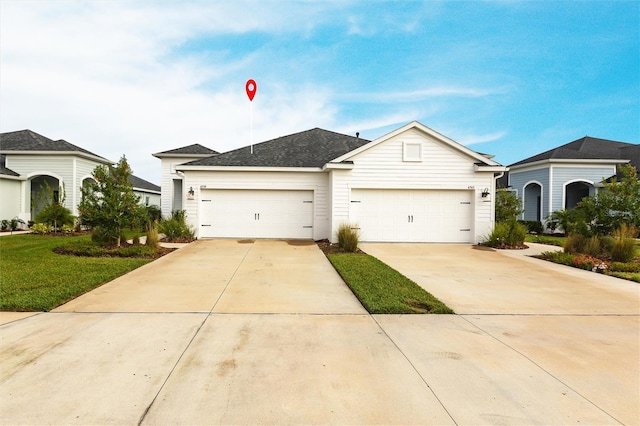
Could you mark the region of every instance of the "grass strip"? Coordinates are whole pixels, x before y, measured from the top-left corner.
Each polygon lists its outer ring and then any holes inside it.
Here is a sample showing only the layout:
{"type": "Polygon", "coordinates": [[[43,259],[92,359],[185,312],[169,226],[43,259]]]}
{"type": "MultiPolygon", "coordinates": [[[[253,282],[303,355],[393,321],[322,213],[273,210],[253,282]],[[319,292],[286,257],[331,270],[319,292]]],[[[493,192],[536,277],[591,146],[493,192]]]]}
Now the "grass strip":
{"type": "Polygon", "coordinates": [[[368,312],[372,314],[422,314],[426,313],[439,314],[453,314],[452,310],[439,300],[412,281],[376,258],[367,254],[345,253],[327,254],[329,260],[340,275],[368,312]]]}
{"type": "Polygon", "coordinates": [[[90,242],[90,236],[76,236],[59,237],[28,235],[17,235],[0,237],[0,311],[48,311],[82,294],[152,261],[151,259],[103,257],[97,258],[60,255],[53,252],[54,248],[65,244],[83,241],[90,242]]]}

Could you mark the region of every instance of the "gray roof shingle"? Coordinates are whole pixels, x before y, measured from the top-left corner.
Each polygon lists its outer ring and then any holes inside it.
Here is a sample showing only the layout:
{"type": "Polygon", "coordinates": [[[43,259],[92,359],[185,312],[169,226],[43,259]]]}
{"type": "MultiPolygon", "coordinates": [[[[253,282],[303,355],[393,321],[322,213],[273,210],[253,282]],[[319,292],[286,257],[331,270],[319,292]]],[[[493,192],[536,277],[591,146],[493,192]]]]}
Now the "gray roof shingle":
{"type": "Polygon", "coordinates": [[[154,184],[150,182],[136,176],[132,175],[128,178],[134,188],[138,188],[139,189],[160,192],[161,190],[160,186],[154,184]]]}
{"type": "Polygon", "coordinates": [[[11,151],[19,151],[26,152],[30,151],[39,152],[76,152],[96,157],[110,163],[110,161],[100,156],[66,141],[62,139],[55,141],[27,129],[28,130],[24,130],[4,133],[0,134],[0,151],[6,154],[11,151]]]}
{"type": "Polygon", "coordinates": [[[586,136],[556,148],[544,152],[512,164],[509,167],[527,164],[539,161],[554,159],[566,160],[573,159],[629,159],[624,156],[624,148],[638,146],[628,143],[596,138],[586,136]]]}
{"type": "Polygon", "coordinates": [[[198,155],[196,156],[205,155],[213,155],[220,154],[216,151],[199,144],[193,144],[187,146],[169,150],[161,152],[154,154],[156,156],[161,155],[169,155],[173,154],[184,155],[198,155]]]}
{"type": "Polygon", "coordinates": [[[263,142],[253,145],[253,155],[250,146],[243,147],[214,156],[185,163],[188,166],[237,166],[260,167],[311,167],[320,168],[331,161],[370,142],[364,139],[316,128],[263,142]]]}

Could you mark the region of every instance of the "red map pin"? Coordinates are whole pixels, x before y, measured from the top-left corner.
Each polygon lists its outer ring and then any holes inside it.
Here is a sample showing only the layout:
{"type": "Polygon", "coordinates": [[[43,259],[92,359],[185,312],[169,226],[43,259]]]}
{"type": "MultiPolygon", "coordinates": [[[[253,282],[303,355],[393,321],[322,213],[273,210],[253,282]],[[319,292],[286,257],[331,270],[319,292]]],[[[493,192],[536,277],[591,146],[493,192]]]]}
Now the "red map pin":
{"type": "Polygon", "coordinates": [[[250,101],[252,101],[257,91],[257,86],[256,82],[252,79],[249,79],[246,83],[246,87],[245,85],[247,95],[250,101]]]}

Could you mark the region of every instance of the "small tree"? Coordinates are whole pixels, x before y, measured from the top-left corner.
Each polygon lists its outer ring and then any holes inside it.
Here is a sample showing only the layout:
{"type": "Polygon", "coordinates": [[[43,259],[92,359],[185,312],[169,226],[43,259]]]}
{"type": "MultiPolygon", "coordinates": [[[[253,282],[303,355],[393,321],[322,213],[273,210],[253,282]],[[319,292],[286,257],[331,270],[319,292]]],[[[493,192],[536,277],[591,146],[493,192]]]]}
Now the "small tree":
{"type": "Polygon", "coordinates": [[[91,227],[97,227],[102,239],[120,246],[124,229],[137,221],[140,210],[138,207],[139,197],[134,194],[132,185],[129,180],[132,172],[124,154],[116,166],[97,166],[92,173],[93,181],[89,181],[86,185],[81,188],[82,199],[78,207],[82,223],[91,227]]]}
{"type": "Polygon", "coordinates": [[[496,191],[495,212],[495,218],[496,222],[505,222],[518,219],[516,217],[524,211],[521,207],[521,200],[514,192],[501,189],[496,191]]]}

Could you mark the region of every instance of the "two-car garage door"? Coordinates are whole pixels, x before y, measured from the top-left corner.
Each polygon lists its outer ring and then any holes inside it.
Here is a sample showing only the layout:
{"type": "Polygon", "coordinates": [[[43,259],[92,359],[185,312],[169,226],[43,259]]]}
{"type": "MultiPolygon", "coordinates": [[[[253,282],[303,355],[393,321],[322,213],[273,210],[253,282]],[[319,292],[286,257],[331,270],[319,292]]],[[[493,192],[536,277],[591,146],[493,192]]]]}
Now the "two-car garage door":
{"type": "Polygon", "coordinates": [[[300,238],[309,239],[313,238],[313,191],[301,190],[240,190],[202,189],[200,200],[200,238],[222,237],[237,238],[300,238]]]}
{"type": "Polygon", "coordinates": [[[409,190],[387,189],[353,189],[351,193],[350,206],[350,222],[360,227],[360,240],[365,241],[396,242],[433,242],[466,243],[473,242],[473,191],[453,190],[409,190]]]}

